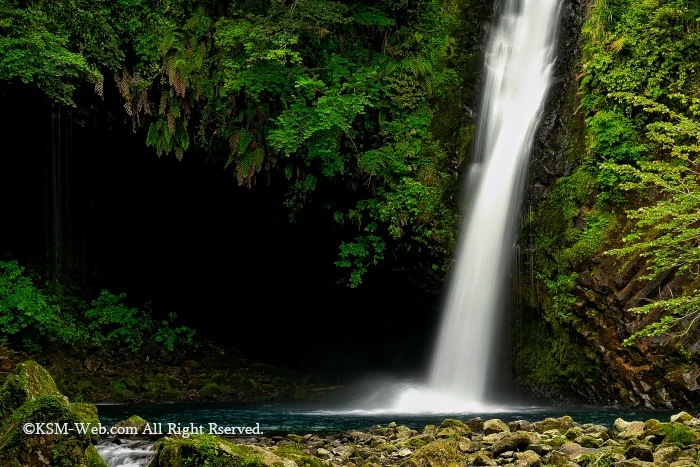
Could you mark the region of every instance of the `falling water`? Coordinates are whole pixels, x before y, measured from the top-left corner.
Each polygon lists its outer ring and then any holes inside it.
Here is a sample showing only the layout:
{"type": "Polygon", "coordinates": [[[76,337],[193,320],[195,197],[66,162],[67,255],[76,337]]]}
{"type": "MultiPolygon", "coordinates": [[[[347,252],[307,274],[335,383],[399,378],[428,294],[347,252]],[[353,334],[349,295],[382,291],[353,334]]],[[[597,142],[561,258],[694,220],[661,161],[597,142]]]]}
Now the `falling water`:
{"type": "Polygon", "coordinates": [[[473,166],[467,180],[467,192],[470,203],[465,222],[428,383],[420,386],[410,383],[392,384],[360,402],[363,411],[456,413],[503,409],[495,405],[493,381],[495,374],[504,370],[499,363],[499,332],[506,327],[504,310],[509,294],[507,279],[515,237],[528,158],[551,78],[555,35],[558,24],[559,0],[504,0],[505,4],[497,27],[492,31],[486,58],[487,73],[473,166]]]}
{"type": "Polygon", "coordinates": [[[96,446],[97,451],[105,463],[109,467],[145,467],[149,465],[155,454],[153,441],[141,440],[120,440],[118,441],[106,439],[100,441],[96,446]]]}
{"type": "Polygon", "coordinates": [[[477,406],[489,402],[490,369],[501,370],[492,358],[496,345],[494,341],[502,315],[499,311],[507,294],[506,281],[509,259],[526,171],[526,164],[550,79],[553,62],[553,43],[557,24],[558,0],[506,0],[505,8],[490,43],[487,56],[487,78],[477,146],[477,157],[482,158],[478,185],[472,192],[473,198],[460,245],[454,275],[452,280],[431,373],[430,387],[448,399],[477,406]]]}

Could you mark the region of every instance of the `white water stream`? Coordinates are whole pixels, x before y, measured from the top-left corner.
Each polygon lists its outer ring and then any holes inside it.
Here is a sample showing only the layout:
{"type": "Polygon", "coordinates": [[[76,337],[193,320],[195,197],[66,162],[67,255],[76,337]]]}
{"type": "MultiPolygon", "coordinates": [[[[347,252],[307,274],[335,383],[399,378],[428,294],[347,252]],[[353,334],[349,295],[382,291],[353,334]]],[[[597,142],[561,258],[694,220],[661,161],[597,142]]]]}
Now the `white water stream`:
{"type": "Polygon", "coordinates": [[[428,383],[423,385],[401,383],[381,390],[365,400],[361,411],[415,413],[459,413],[503,410],[493,401],[492,372],[502,372],[503,368],[494,356],[497,352],[499,330],[506,315],[502,311],[510,296],[507,279],[529,155],[550,82],[554,59],[554,42],[558,25],[559,0],[505,0],[505,5],[497,26],[492,32],[487,51],[485,89],[478,129],[475,162],[467,179],[470,184],[465,190],[470,200],[447,298],[428,383]]]}

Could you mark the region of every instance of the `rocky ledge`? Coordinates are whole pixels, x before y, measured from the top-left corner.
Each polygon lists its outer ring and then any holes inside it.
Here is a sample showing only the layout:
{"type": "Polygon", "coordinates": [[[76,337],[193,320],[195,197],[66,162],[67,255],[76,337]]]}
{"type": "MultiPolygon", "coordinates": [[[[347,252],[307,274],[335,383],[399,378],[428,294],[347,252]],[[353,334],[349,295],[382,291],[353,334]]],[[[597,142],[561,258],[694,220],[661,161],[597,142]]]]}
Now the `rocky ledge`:
{"type": "Polygon", "coordinates": [[[591,424],[578,424],[571,417],[549,418],[539,422],[519,421],[507,423],[497,419],[483,421],[478,418],[465,422],[451,419],[445,420],[440,427],[428,425],[421,432],[392,423],[385,427],[375,425],[366,432],[354,431],[328,436],[290,434],[286,437],[260,438],[233,438],[228,440],[208,435],[194,435],[188,438],[164,437],[155,445],[156,453],[149,467],[197,466],[202,465],[261,467],[376,467],[389,466],[412,467],[444,467],[513,465],[519,467],[561,466],[568,467],[656,466],[663,467],[697,466],[700,446],[700,420],[683,411],[665,422],[653,419],[645,422],[617,420],[613,427],[591,424]]]}

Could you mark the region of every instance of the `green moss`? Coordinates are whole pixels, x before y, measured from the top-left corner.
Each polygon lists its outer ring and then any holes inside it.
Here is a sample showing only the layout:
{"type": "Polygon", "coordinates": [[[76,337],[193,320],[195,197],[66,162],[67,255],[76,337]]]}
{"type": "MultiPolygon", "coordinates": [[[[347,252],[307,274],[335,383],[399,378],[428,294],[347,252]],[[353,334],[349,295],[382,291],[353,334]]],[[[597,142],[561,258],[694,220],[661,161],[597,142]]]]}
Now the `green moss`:
{"type": "MultiPolygon", "coordinates": [[[[305,453],[302,445],[297,444],[292,446],[279,446],[274,448],[273,453],[279,456],[294,461],[298,467],[328,467],[327,463],[316,457],[311,456],[305,453]]],[[[358,465],[361,465],[362,460],[360,457],[358,465]]]]}
{"type": "Polygon", "coordinates": [[[545,387],[556,392],[560,392],[570,387],[593,383],[599,377],[601,370],[601,365],[597,357],[594,353],[586,351],[584,346],[569,332],[563,329],[555,330],[541,319],[530,317],[524,311],[518,333],[513,337],[516,348],[515,361],[516,370],[521,383],[526,387],[545,387]]]}
{"type": "Polygon", "coordinates": [[[47,371],[37,363],[33,361],[27,361],[17,365],[7,377],[0,391],[0,419],[5,419],[16,409],[25,403],[50,394],[55,395],[59,394],[55,383],[47,371]]]}
{"type": "Polygon", "coordinates": [[[193,435],[189,438],[173,437],[167,437],[159,440],[156,453],[150,465],[158,467],[198,467],[202,466],[217,467],[258,467],[262,465],[261,458],[252,448],[233,444],[213,435],[204,434],[200,435],[193,435]]]}
{"type": "Polygon", "coordinates": [[[96,450],[94,446],[91,445],[86,448],[84,457],[85,461],[86,467],[107,467],[106,463],[105,463],[96,450]]]}

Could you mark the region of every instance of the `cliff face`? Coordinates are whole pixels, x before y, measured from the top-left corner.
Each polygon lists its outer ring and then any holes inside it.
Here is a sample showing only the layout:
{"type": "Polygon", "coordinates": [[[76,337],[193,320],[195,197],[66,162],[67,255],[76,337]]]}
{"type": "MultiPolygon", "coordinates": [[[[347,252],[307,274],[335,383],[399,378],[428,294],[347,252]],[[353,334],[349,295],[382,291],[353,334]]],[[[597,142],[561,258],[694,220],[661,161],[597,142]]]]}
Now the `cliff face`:
{"type": "Polygon", "coordinates": [[[519,305],[513,312],[513,369],[522,386],[535,396],[607,404],[660,408],[697,407],[700,403],[700,357],[700,332],[690,318],[680,322],[678,333],[640,339],[634,345],[624,346],[622,341],[659,318],[659,311],[637,316],[628,311],[633,307],[680,294],[694,286],[694,278],[667,271],[649,280],[641,277],[648,273],[645,257],[621,258],[605,255],[605,251],[621,244],[630,227],[624,211],[643,202],[631,198],[626,205],[614,205],[601,209],[599,188],[587,157],[587,131],[580,107],[579,81],[584,43],[582,30],[593,1],[566,0],[563,4],[555,76],[531,160],[529,186],[522,210],[523,234],[520,243],[520,260],[516,291],[519,305]]]}

